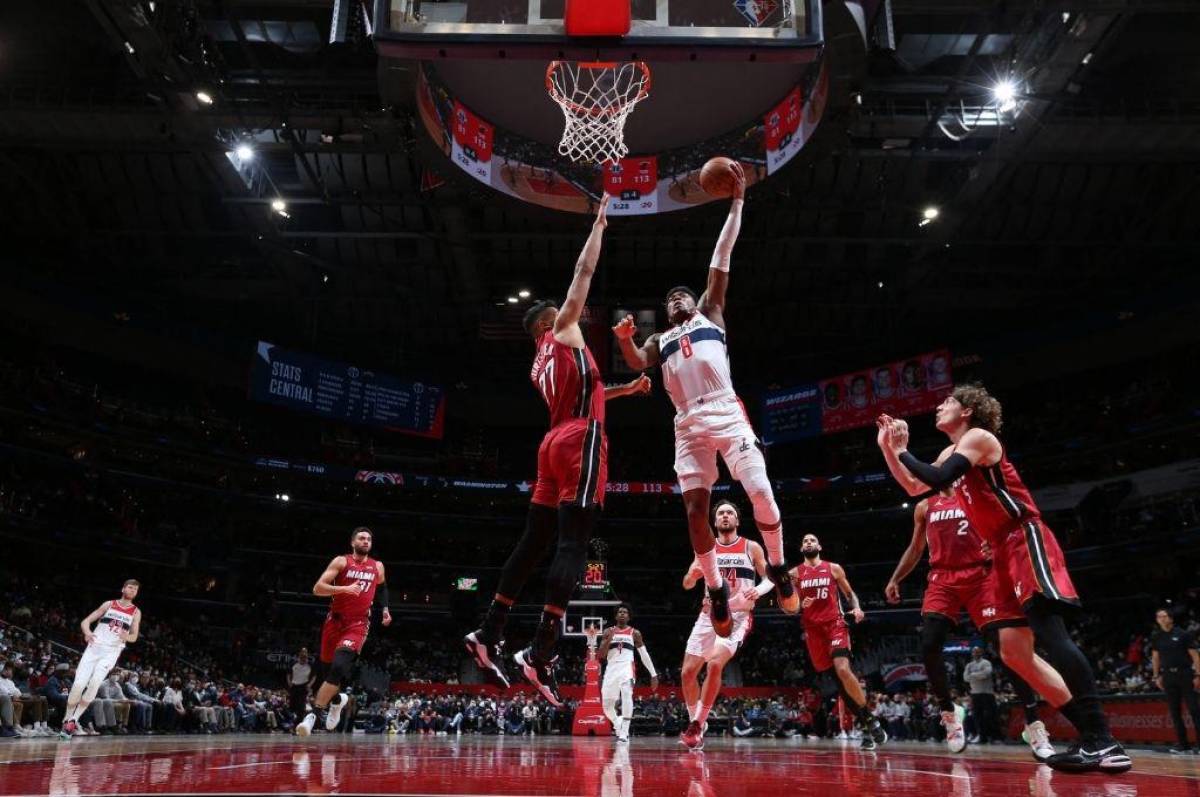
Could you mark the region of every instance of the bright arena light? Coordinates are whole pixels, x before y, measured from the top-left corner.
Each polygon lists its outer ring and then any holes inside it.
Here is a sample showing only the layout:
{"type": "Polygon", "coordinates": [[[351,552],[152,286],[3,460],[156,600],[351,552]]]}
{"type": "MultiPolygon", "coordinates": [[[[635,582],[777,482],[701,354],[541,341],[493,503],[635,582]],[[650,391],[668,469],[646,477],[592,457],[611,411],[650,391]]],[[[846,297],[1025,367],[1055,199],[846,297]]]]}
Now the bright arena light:
{"type": "Polygon", "coordinates": [[[515,304],[519,301],[517,297],[515,296],[510,296],[507,298],[507,302],[511,304],[515,304]]]}
{"type": "Polygon", "coordinates": [[[287,206],[285,202],[281,199],[276,199],[272,201],[271,206],[274,211],[278,213],[282,213],[286,211],[287,206]]]}
{"type": "Polygon", "coordinates": [[[530,298],[531,294],[530,290],[521,290],[518,294],[519,298],[526,299],[530,298]]]}
{"type": "Polygon", "coordinates": [[[212,105],[214,101],[211,95],[204,91],[197,91],[195,94],[197,100],[203,104],[208,105],[212,105]]]}
{"type": "Polygon", "coordinates": [[[992,90],[994,99],[998,105],[1001,112],[1012,111],[1016,106],[1016,87],[1011,80],[1003,80],[996,83],[992,90]]]}
{"type": "Polygon", "coordinates": [[[932,206],[923,209],[923,218],[929,221],[936,220],[940,214],[939,208],[932,206]]]}
{"type": "Polygon", "coordinates": [[[237,147],[235,152],[238,159],[244,162],[253,159],[254,155],[254,150],[247,145],[243,144],[237,147]]]}

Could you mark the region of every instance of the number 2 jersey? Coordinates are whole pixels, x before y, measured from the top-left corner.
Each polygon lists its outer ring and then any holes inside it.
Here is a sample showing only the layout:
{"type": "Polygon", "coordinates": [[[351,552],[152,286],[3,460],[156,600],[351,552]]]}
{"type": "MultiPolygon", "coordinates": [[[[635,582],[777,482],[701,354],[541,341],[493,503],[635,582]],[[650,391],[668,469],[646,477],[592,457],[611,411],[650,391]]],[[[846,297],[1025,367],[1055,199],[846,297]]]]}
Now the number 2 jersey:
{"type": "Polygon", "coordinates": [[[330,613],[344,618],[369,617],[379,575],[376,561],[368,556],[361,561],[356,561],[353,555],[347,554],[345,558],[345,565],[332,582],[339,587],[358,583],[362,585],[362,590],[356,594],[334,594],[331,601],[330,613]]]}
{"type": "Polygon", "coordinates": [[[123,606],[120,601],[112,600],[109,604],[93,630],[93,644],[109,648],[123,648],[125,643],[121,636],[121,631],[128,633],[131,629],[137,609],[135,605],[131,603],[127,606],[123,606]]]}
{"type": "Polygon", "coordinates": [[[982,540],[972,527],[956,495],[950,498],[935,494],[927,500],[925,530],[930,556],[930,577],[932,581],[935,571],[959,571],[981,568],[988,564],[982,550],[982,540]]]}
{"type": "Polygon", "coordinates": [[[531,380],[546,401],[550,414],[550,424],[552,428],[576,419],[595,420],[603,427],[605,415],[604,385],[592,353],[587,347],[575,348],[555,340],[553,330],[547,330],[537,344],[537,351],[530,375],[531,380]]]}

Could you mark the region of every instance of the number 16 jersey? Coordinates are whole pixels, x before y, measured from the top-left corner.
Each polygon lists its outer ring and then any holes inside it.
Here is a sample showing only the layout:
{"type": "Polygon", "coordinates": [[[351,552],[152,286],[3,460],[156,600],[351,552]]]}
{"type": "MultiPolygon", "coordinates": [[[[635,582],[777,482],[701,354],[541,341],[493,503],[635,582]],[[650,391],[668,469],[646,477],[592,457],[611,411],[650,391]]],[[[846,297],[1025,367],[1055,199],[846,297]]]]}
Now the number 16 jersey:
{"type": "Polygon", "coordinates": [[[802,623],[806,626],[814,626],[840,623],[844,622],[837,586],[832,569],[833,563],[823,560],[815,566],[811,566],[805,561],[796,567],[793,580],[802,601],[810,597],[814,602],[807,608],[802,610],[802,623]]]}

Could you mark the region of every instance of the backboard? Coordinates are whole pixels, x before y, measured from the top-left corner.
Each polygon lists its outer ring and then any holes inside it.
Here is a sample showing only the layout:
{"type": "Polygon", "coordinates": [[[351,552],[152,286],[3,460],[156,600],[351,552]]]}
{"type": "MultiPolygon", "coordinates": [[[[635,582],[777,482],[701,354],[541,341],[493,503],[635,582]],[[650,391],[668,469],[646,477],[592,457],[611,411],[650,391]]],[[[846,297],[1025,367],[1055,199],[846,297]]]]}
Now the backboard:
{"type": "Polygon", "coordinates": [[[577,60],[687,60],[810,61],[816,58],[822,43],[819,0],[631,0],[632,24],[628,36],[612,39],[568,39],[563,20],[565,0],[459,0],[455,2],[432,2],[428,0],[376,0],[376,44],[382,56],[425,60],[467,58],[535,58],[577,60]]]}

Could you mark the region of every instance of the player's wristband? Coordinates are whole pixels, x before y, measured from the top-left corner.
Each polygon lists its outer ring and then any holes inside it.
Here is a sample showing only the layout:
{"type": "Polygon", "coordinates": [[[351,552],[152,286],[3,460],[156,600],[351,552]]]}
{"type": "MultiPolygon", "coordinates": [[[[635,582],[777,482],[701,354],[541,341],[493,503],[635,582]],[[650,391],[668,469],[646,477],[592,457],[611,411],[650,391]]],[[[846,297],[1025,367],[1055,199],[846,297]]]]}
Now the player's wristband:
{"type": "Polygon", "coordinates": [[[376,592],[374,598],[374,603],[386,610],[389,605],[389,598],[388,587],[386,583],[377,586],[376,592]]]}
{"type": "Polygon", "coordinates": [[[763,597],[774,589],[776,585],[768,579],[765,579],[755,586],[755,591],[758,597],[763,597]]]}

